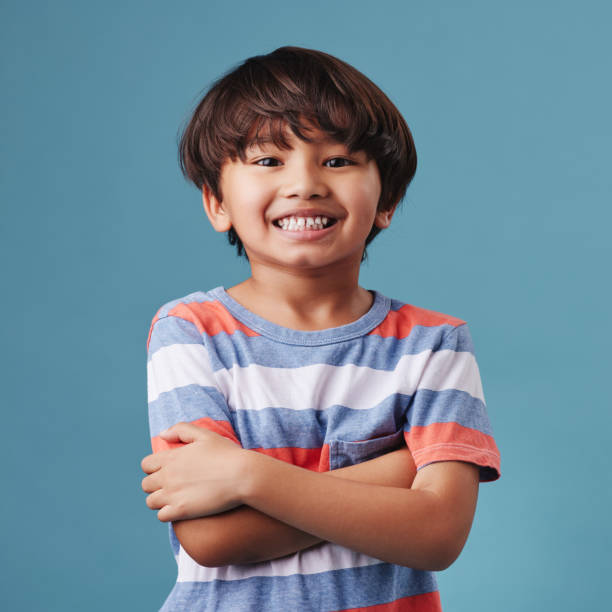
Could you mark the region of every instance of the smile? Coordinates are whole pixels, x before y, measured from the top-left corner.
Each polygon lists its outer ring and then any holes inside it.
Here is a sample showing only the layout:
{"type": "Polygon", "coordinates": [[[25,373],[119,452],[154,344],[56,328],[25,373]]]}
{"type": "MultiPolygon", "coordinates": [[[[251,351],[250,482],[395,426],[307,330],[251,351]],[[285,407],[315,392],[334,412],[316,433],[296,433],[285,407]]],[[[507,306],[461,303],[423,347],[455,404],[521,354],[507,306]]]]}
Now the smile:
{"type": "Polygon", "coordinates": [[[322,230],[336,223],[336,219],[331,218],[324,216],[309,216],[305,217],[295,216],[290,216],[275,220],[273,224],[282,229],[288,231],[292,231],[296,232],[312,230],[322,230]]]}

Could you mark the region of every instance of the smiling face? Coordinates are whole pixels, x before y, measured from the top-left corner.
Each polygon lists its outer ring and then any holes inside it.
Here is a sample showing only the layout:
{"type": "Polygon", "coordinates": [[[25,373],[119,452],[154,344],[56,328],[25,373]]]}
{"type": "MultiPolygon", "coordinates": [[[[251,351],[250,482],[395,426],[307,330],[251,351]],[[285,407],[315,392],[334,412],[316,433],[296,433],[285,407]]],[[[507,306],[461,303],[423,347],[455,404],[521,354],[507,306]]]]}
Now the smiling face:
{"type": "Polygon", "coordinates": [[[214,197],[207,188],[203,190],[204,207],[211,222],[216,231],[225,232],[232,226],[241,239],[253,270],[260,265],[290,270],[330,270],[347,265],[359,267],[367,237],[373,225],[382,228],[389,226],[393,210],[378,212],[377,207],[381,192],[381,182],[376,162],[361,151],[351,154],[345,145],[332,140],[325,132],[312,128],[305,134],[312,142],[303,141],[289,131],[286,136],[290,149],[283,149],[268,141],[247,147],[245,160],[227,161],[222,167],[220,183],[221,201],[214,197]]]}

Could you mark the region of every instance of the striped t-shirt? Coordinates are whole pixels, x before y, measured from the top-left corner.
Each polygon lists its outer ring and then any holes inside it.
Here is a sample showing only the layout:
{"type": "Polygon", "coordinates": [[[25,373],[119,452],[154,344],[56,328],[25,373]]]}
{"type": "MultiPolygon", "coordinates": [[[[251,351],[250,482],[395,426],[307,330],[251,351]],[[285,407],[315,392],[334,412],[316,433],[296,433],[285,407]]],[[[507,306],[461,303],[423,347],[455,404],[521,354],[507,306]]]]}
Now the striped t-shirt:
{"type": "MultiPolygon", "coordinates": [[[[150,428],[154,452],[168,448],[158,433],[179,421],[190,422],[226,436],[244,447],[310,470],[327,471],[367,461],[407,443],[418,469],[432,462],[454,460],[478,464],[482,482],[499,477],[499,455],[488,421],[480,378],[468,328],[463,321],[374,294],[374,304],[364,316],[348,325],[317,331],[299,331],[278,326],[248,311],[219,287],[209,292],[197,292],[164,305],[153,318],[148,345],[148,393],[150,428]]],[[[168,611],[326,611],[357,610],[431,612],[441,609],[434,573],[388,563],[329,542],[272,561],[212,568],[200,566],[184,552],[170,526],[171,543],[178,566],[177,582],[161,610],[168,611]]]]}

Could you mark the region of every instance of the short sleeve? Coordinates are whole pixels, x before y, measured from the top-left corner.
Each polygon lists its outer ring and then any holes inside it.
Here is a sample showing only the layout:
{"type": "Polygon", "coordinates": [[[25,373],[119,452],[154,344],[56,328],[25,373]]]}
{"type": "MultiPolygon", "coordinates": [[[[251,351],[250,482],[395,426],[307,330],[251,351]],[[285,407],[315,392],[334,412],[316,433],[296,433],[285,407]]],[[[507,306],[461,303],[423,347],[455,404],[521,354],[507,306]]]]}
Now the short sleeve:
{"type": "Polygon", "coordinates": [[[431,352],[411,401],[404,430],[405,439],[418,469],[430,463],[442,461],[462,461],[476,464],[480,469],[480,481],[496,480],[500,474],[500,455],[493,436],[486,408],[479,370],[474,354],[473,345],[467,325],[463,324],[452,328],[443,335],[440,344],[431,352]]]}
{"type": "Polygon", "coordinates": [[[149,335],[147,361],[147,379],[149,424],[153,451],[157,452],[180,444],[170,444],[159,437],[160,432],[181,421],[208,429],[240,444],[232,423],[231,414],[224,397],[218,389],[205,345],[201,333],[192,322],[173,315],[154,318],[149,335]]]}

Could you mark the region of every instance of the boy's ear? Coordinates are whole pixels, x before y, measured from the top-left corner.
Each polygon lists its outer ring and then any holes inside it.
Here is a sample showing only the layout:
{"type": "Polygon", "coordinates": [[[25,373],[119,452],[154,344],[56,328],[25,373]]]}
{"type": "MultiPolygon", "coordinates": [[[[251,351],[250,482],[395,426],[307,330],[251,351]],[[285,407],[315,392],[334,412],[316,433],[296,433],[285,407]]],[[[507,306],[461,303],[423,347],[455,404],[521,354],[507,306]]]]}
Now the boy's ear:
{"type": "Polygon", "coordinates": [[[202,190],[202,195],[204,210],[213,228],[218,232],[227,232],[232,226],[231,219],[223,206],[221,201],[216,198],[208,186],[203,185],[202,190]]]}
{"type": "Polygon", "coordinates": [[[379,228],[382,229],[389,227],[393,215],[398,204],[394,204],[391,208],[382,211],[378,211],[375,218],[374,225],[379,228]]]}

